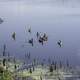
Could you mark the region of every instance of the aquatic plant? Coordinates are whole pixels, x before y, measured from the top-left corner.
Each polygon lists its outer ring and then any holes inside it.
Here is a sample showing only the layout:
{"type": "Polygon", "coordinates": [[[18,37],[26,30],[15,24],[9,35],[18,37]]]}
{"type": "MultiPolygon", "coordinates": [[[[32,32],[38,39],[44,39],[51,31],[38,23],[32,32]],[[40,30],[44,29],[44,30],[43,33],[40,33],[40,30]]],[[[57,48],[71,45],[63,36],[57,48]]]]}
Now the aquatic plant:
{"type": "Polygon", "coordinates": [[[0,71],[0,80],[13,80],[11,73],[7,70],[4,70],[2,69],[4,68],[0,68],[1,69],[3,70],[3,72],[2,74],[0,71]]]}
{"type": "Polygon", "coordinates": [[[10,62],[10,55],[8,51],[8,62],[10,62]]]}
{"type": "Polygon", "coordinates": [[[4,71],[4,69],[2,65],[0,65],[0,73],[3,73],[4,71]]]}
{"type": "Polygon", "coordinates": [[[15,71],[17,68],[16,63],[14,66],[15,71]]]}
{"type": "Polygon", "coordinates": [[[3,66],[6,66],[6,59],[4,57],[3,62],[3,66]]]}
{"type": "Polygon", "coordinates": [[[3,56],[7,55],[6,54],[5,49],[6,51],[6,45],[4,43],[3,50],[3,56]]]}
{"type": "Polygon", "coordinates": [[[35,71],[35,67],[33,63],[32,65],[33,71],[35,71]]]}
{"type": "Polygon", "coordinates": [[[49,67],[49,71],[52,72],[53,72],[53,66],[51,64],[49,67]]]}
{"type": "Polygon", "coordinates": [[[59,67],[62,68],[62,62],[60,60],[59,65],[59,67]]]}
{"type": "Polygon", "coordinates": [[[54,66],[54,70],[58,69],[57,68],[57,62],[55,62],[54,66]]]}
{"type": "Polygon", "coordinates": [[[30,68],[29,72],[32,73],[32,69],[30,68]]]}
{"type": "Polygon", "coordinates": [[[67,68],[69,68],[69,61],[67,59],[66,64],[67,68]]]}

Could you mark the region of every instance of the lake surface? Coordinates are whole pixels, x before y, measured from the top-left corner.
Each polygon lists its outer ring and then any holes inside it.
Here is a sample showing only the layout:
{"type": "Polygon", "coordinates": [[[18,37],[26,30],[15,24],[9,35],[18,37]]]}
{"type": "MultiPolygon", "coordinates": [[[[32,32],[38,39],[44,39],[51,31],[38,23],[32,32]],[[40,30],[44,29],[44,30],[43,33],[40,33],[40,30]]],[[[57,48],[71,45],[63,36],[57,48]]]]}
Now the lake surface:
{"type": "Polygon", "coordinates": [[[53,56],[57,57],[54,59],[60,59],[66,61],[64,60],[69,59],[71,63],[72,64],[76,64],[76,65],[80,64],[79,62],[80,54],[80,10],[79,3],[76,3],[76,5],[72,7],[70,6],[59,4],[61,5],[59,5],[55,3],[55,5],[50,4],[52,5],[45,3],[47,4],[40,4],[38,3],[34,4],[33,2],[17,1],[1,1],[0,4],[0,17],[3,18],[4,22],[5,23],[0,24],[0,53],[2,54],[3,49],[3,45],[5,44],[7,45],[7,49],[6,52],[8,52],[13,56],[15,56],[22,59],[24,58],[24,55],[25,53],[30,51],[33,57],[38,56],[41,58],[55,57],[53,56]],[[38,43],[35,40],[35,44],[33,48],[31,45],[27,44],[27,46],[23,48],[22,46],[24,43],[26,38],[26,40],[31,37],[35,38],[36,37],[36,33],[37,31],[39,32],[46,33],[48,36],[48,42],[43,46],[38,43]],[[29,33],[25,32],[25,26],[29,26],[27,25],[31,25],[32,33],[30,36],[29,33]],[[58,44],[57,46],[57,42],[58,40],[62,40],[63,44],[63,47],[61,48],[59,48],[58,44]],[[11,37],[11,36],[13,32],[16,32],[16,41],[13,41],[11,37]]]}

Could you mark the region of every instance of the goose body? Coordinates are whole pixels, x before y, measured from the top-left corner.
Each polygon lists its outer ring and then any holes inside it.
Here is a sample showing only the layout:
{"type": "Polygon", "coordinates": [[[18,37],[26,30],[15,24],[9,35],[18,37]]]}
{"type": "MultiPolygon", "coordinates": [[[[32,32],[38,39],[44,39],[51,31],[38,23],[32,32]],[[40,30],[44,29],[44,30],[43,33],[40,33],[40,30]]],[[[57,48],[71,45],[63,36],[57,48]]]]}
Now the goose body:
{"type": "Polygon", "coordinates": [[[16,33],[14,31],[12,35],[13,40],[17,39],[16,38],[16,33]]]}
{"type": "Polygon", "coordinates": [[[61,47],[62,47],[62,41],[60,40],[56,43],[61,47]]]}

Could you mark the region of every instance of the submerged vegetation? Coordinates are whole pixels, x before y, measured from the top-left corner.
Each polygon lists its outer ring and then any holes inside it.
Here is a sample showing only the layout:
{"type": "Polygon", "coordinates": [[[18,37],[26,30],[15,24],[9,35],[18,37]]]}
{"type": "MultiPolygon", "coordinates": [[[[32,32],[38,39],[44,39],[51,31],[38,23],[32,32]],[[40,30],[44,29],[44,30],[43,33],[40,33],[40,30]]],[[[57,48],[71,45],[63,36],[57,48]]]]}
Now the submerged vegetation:
{"type": "Polygon", "coordinates": [[[26,79],[33,80],[44,80],[44,79],[48,80],[46,79],[50,80],[48,79],[55,80],[63,80],[63,79],[65,80],[67,76],[72,77],[74,75],[77,75],[77,71],[76,74],[75,74],[74,70],[74,66],[73,68],[70,68],[71,65],[70,65],[68,60],[66,60],[66,65],[61,62],[63,61],[58,61],[54,60],[54,57],[53,59],[49,58],[48,60],[44,59],[42,61],[36,58],[33,58],[32,60],[31,54],[30,52],[26,54],[25,55],[25,59],[26,59],[30,62],[28,63],[25,61],[21,61],[15,58],[16,57],[10,58],[11,57],[8,52],[8,54],[6,54],[6,45],[4,45],[3,48],[3,55],[2,59],[0,63],[1,63],[0,66],[0,80],[22,80],[20,79],[24,80],[28,80],[26,79]]]}
{"type": "Polygon", "coordinates": [[[13,80],[12,73],[10,71],[6,70],[2,67],[0,65],[0,80],[13,80]]]}

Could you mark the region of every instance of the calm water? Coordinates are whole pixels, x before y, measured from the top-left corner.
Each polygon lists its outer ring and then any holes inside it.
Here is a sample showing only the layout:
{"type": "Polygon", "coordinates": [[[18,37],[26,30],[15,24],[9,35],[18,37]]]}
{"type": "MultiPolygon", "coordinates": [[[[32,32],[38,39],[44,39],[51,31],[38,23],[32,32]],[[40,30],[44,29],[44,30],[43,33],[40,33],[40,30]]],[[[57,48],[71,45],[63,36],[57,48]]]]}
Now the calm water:
{"type": "MultiPolygon", "coordinates": [[[[20,1],[11,1],[13,2],[8,1],[0,2],[0,17],[2,17],[4,21],[4,23],[0,25],[0,53],[2,53],[3,47],[2,49],[3,44],[5,44],[7,45],[7,49],[6,52],[8,52],[9,51],[11,55],[16,55],[17,57],[24,58],[24,56],[25,52],[29,52],[30,51],[32,56],[37,56],[45,58],[54,56],[58,58],[56,59],[60,59],[59,56],[63,58],[60,58],[65,61],[67,58],[70,59],[71,63],[74,64],[79,64],[80,52],[80,35],[79,37],[80,31],[80,9],[78,5],[76,8],[74,5],[74,8],[69,6],[65,6],[61,4],[60,5],[56,4],[55,5],[45,4],[28,4],[28,3],[24,1],[18,2],[20,1]],[[25,41],[25,39],[27,39],[31,37],[36,37],[36,35],[35,35],[37,31],[44,33],[44,32],[48,34],[49,39],[47,43],[43,46],[39,44],[35,41],[35,46],[33,47],[27,44],[27,46],[23,48],[23,47],[20,46],[23,45],[25,41]],[[31,25],[32,30],[32,34],[30,35],[27,33],[25,33],[25,26],[29,26],[27,25],[31,25]],[[63,41],[63,47],[61,48],[56,44],[59,39],[63,41]],[[11,37],[12,32],[16,32],[16,41],[13,41],[11,37]]],[[[77,6],[77,4],[79,5],[79,3],[76,3],[77,6]]]]}
{"type": "Polygon", "coordinates": [[[74,78],[66,78],[66,80],[80,80],[80,78],[76,78],[72,77],[74,78]]]}

